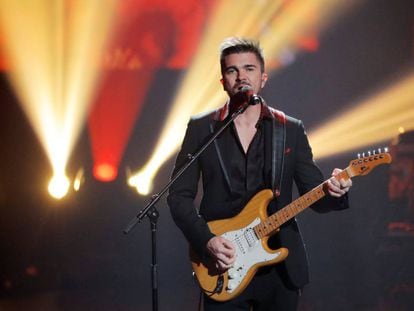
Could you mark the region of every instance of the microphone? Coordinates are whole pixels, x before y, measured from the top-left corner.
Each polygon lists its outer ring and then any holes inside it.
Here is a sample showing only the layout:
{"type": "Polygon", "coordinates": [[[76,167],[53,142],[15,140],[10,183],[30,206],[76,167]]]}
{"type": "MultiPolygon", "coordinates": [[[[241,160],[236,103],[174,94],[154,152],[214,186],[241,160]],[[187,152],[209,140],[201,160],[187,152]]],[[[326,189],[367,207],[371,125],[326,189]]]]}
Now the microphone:
{"type": "Polygon", "coordinates": [[[256,94],[253,93],[253,89],[249,86],[246,85],[241,88],[240,91],[248,101],[249,105],[253,105],[260,104],[263,102],[261,97],[256,94]]]}

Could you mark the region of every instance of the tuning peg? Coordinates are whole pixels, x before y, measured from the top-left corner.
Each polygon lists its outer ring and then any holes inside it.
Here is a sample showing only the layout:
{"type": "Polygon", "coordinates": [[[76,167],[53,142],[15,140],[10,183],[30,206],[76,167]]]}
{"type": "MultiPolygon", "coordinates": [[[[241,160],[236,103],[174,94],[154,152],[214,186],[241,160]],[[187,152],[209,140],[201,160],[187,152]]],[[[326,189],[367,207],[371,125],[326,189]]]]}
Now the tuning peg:
{"type": "Polygon", "coordinates": [[[357,155],[359,160],[361,158],[361,154],[359,153],[357,155]]]}
{"type": "Polygon", "coordinates": [[[368,156],[371,156],[371,151],[368,151],[368,156]]]}
{"type": "Polygon", "coordinates": [[[362,157],[365,157],[365,152],[363,152],[362,155],[362,157]]]}
{"type": "Polygon", "coordinates": [[[376,150],[375,149],[372,151],[374,156],[375,154],[376,156],[376,150]]]}
{"type": "Polygon", "coordinates": [[[389,151],[387,146],[386,148],[385,146],[384,151],[384,152],[388,152],[389,151]]]}

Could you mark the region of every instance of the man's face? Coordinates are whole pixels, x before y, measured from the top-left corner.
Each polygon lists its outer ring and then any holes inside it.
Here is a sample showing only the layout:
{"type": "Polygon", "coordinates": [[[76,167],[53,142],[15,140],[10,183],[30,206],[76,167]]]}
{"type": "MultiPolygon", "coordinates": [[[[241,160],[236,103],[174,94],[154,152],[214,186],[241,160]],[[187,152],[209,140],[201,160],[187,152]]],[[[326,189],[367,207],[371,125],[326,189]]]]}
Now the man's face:
{"type": "Polygon", "coordinates": [[[247,52],[245,53],[239,53],[231,54],[225,57],[222,72],[222,77],[221,81],[224,89],[228,94],[231,97],[240,91],[243,86],[250,86],[256,95],[264,86],[267,80],[267,74],[261,71],[260,63],[255,54],[251,52],[247,52]]]}

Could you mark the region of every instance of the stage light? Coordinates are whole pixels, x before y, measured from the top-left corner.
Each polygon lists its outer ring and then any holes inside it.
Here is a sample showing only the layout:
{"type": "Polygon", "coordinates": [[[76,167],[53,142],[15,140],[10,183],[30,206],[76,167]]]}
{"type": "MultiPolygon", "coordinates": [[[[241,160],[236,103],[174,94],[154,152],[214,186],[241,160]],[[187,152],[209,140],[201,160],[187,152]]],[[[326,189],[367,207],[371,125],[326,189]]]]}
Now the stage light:
{"type": "Polygon", "coordinates": [[[50,182],[48,188],[49,193],[53,198],[57,199],[61,199],[65,196],[67,195],[69,189],[70,183],[70,182],[67,176],[63,174],[53,176],[50,182]]]}
{"type": "Polygon", "coordinates": [[[85,180],[84,174],[84,170],[85,169],[81,168],[77,171],[73,184],[73,188],[76,192],[80,190],[80,188],[84,182],[85,180]]]}
{"type": "Polygon", "coordinates": [[[46,153],[55,175],[49,187],[50,193],[57,197],[61,197],[66,186],[64,174],[68,159],[83,126],[99,77],[101,55],[110,33],[115,0],[40,0],[20,1],[0,0],[0,25],[4,39],[5,56],[9,65],[7,75],[34,130],[46,153]]]}
{"type": "Polygon", "coordinates": [[[93,171],[94,177],[98,180],[106,182],[113,181],[116,177],[118,173],[117,167],[113,165],[106,163],[101,163],[94,166],[93,171]]]}
{"type": "MultiPolygon", "coordinates": [[[[240,36],[258,39],[264,49],[267,63],[272,64],[282,64],[287,50],[296,52],[301,49],[302,39],[310,34],[313,40],[321,27],[326,25],[330,18],[339,11],[344,9],[343,1],[337,0],[278,1],[272,0],[228,0],[219,1],[209,21],[205,32],[191,66],[186,73],[177,92],[158,142],[152,155],[142,171],[138,172],[135,176],[142,174],[150,179],[145,182],[151,184],[153,178],[163,163],[174,154],[181,143],[190,116],[219,107],[226,99],[226,95],[219,83],[220,75],[218,48],[221,41],[225,38],[231,36],[240,36]]],[[[317,48],[317,42],[312,41],[312,48],[317,48]]],[[[279,68],[275,66],[270,67],[274,70],[279,68]]],[[[348,5],[355,2],[349,0],[348,5]]]]}
{"type": "Polygon", "coordinates": [[[414,129],[414,73],[411,73],[388,86],[381,87],[382,91],[360,102],[353,105],[345,111],[340,112],[340,114],[316,129],[309,131],[309,138],[312,145],[315,157],[320,159],[335,154],[357,149],[366,146],[371,146],[369,149],[376,144],[389,141],[400,133],[414,129]]]}
{"type": "Polygon", "coordinates": [[[142,195],[148,195],[151,190],[152,190],[153,186],[152,182],[153,176],[154,176],[152,171],[146,170],[142,170],[140,173],[133,176],[128,179],[128,184],[133,187],[135,187],[138,193],[142,195]]]}

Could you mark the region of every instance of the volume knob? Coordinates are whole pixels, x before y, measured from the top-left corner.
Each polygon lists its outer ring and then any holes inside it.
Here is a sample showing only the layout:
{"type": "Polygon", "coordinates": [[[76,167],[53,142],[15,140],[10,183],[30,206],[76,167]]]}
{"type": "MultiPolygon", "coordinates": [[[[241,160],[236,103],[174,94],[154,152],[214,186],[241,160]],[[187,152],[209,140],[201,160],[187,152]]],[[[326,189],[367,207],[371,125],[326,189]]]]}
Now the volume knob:
{"type": "Polygon", "coordinates": [[[228,271],[228,275],[229,279],[235,279],[239,277],[239,275],[235,269],[231,269],[228,271]]]}
{"type": "Polygon", "coordinates": [[[237,285],[235,281],[229,281],[227,285],[227,290],[230,291],[231,291],[236,288],[236,284],[237,285]]]}

